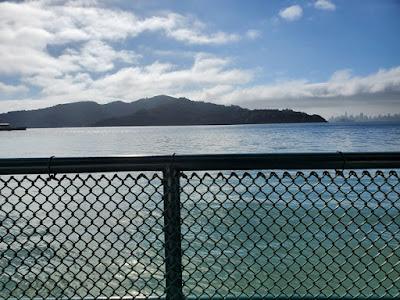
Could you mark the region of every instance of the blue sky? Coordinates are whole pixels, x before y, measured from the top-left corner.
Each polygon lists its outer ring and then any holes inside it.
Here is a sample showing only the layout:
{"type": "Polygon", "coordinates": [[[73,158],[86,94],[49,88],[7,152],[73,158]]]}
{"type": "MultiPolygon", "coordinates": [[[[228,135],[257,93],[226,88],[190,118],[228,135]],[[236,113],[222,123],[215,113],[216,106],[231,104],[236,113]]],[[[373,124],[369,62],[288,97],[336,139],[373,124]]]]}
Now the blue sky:
{"type": "Polygon", "coordinates": [[[400,0],[377,0],[233,1],[157,1],[153,0],[115,1],[60,1],[43,0],[30,2],[0,2],[0,111],[36,108],[74,101],[91,100],[104,103],[118,99],[129,101],[161,94],[187,97],[191,99],[226,104],[234,104],[252,108],[291,108],[328,117],[345,113],[400,113],[400,0]]]}

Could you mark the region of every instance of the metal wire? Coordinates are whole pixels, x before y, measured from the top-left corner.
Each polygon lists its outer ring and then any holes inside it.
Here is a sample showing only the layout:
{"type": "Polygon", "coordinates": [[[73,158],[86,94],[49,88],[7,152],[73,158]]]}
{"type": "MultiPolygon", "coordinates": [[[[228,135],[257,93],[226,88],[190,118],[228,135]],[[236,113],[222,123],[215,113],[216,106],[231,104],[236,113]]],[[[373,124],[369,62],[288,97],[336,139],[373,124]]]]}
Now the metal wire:
{"type": "Polygon", "coordinates": [[[16,298],[20,299],[47,298],[58,299],[139,296],[145,295],[162,296],[165,288],[164,275],[163,193],[162,180],[160,173],[147,174],[89,174],[61,175],[58,181],[48,181],[46,175],[30,176],[0,176],[0,299],[16,298]]]}
{"type": "Polygon", "coordinates": [[[186,173],[181,182],[183,189],[181,198],[183,205],[183,270],[184,294],[199,297],[227,297],[260,298],[268,296],[278,298],[307,297],[338,298],[400,297],[400,291],[400,188],[398,172],[328,172],[302,173],[275,172],[186,173]]]}
{"type": "Polygon", "coordinates": [[[0,299],[111,299],[156,298],[179,299],[187,298],[262,299],[277,298],[308,299],[313,298],[350,299],[400,298],[400,180],[398,171],[390,169],[290,171],[180,171],[175,169],[178,157],[170,157],[166,168],[159,171],[58,174],[56,180],[48,180],[47,173],[36,175],[0,175],[0,299]]]}

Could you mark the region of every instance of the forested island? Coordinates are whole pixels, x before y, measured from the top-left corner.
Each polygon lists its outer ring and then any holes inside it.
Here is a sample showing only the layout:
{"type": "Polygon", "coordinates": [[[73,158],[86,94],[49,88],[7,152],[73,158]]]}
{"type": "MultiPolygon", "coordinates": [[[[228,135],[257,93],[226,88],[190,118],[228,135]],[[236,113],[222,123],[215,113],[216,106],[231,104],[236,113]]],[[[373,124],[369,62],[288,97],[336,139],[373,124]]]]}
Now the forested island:
{"type": "Polygon", "coordinates": [[[130,103],[119,101],[103,104],[90,101],[77,102],[57,105],[52,107],[34,110],[16,111],[0,114],[0,121],[9,123],[15,126],[25,126],[32,128],[74,127],[117,126],[161,126],[184,125],[222,125],[245,124],[292,123],[325,122],[327,121],[319,115],[312,115],[287,109],[283,110],[267,109],[258,109],[252,110],[233,105],[229,106],[190,100],[186,98],[176,98],[164,95],[160,95],[150,98],[145,98],[130,103]]]}

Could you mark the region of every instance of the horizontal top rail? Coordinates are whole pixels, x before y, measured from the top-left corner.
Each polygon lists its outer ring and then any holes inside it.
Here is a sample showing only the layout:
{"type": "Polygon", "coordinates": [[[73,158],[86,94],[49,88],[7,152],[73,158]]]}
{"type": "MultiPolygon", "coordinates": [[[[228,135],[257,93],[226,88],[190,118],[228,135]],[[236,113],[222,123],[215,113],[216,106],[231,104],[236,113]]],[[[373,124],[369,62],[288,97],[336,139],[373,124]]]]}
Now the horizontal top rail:
{"type": "Polygon", "coordinates": [[[371,152],[347,153],[338,152],[334,153],[316,153],[252,154],[228,154],[206,155],[181,155],[134,157],[85,157],[79,158],[69,157],[61,158],[57,157],[45,158],[22,158],[0,159],[0,175],[23,174],[44,174],[67,173],[109,172],[132,171],[161,171],[171,167],[181,171],[198,170],[223,170],[278,169],[284,170],[319,169],[355,169],[400,168],[400,152],[371,152]]]}

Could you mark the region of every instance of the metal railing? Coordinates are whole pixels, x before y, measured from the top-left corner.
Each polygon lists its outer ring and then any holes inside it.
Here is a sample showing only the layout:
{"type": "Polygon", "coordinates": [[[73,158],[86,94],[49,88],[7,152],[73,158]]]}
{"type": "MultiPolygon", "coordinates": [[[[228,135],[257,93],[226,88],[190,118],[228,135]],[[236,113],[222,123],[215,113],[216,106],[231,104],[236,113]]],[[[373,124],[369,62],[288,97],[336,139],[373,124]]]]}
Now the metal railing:
{"type": "Polygon", "coordinates": [[[0,159],[0,299],[108,299],[155,298],[179,299],[188,298],[251,298],[255,299],[282,298],[356,298],[400,298],[400,153],[325,153],[319,154],[198,155],[188,156],[22,159],[0,159]]]}

